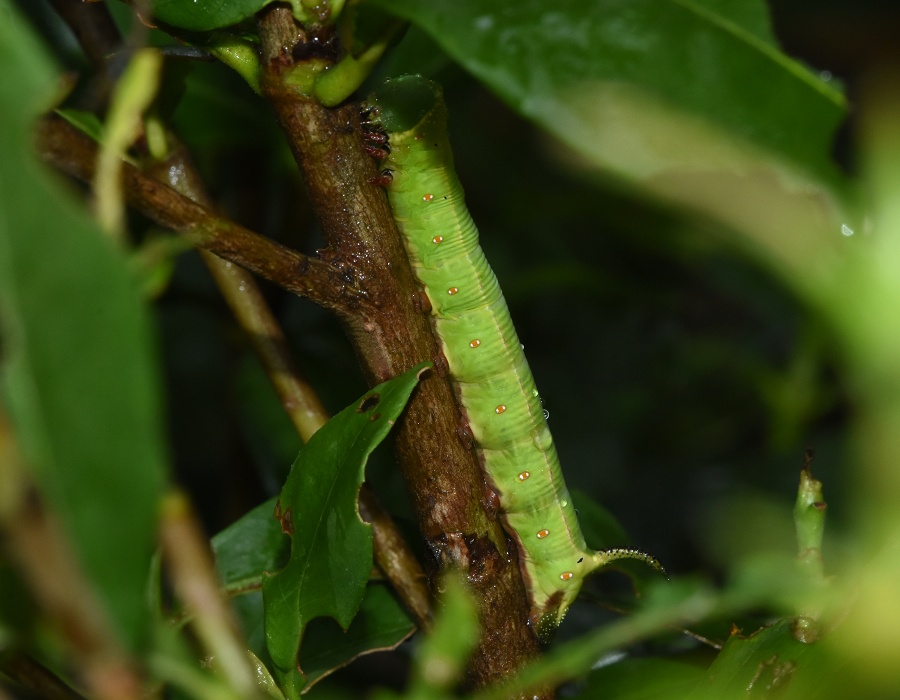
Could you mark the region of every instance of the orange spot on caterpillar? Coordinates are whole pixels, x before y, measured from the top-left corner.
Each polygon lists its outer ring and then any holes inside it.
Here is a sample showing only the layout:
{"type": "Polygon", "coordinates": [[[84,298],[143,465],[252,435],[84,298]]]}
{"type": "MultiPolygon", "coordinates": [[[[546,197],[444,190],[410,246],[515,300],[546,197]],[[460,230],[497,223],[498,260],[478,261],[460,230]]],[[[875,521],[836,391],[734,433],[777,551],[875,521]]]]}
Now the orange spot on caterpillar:
{"type": "Polygon", "coordinates": [[[560,579],[564,581],[567,581],[572,579],[574,575],[573,572],[568,572],[568,571],[560,574],[560,579]]]}
{"type": "Polygon", "coordinates": [[[456,287],[452,287],[447,290],[448,295],[454,295],[458,293],[460,288],[456,287]]]}
{"type": "Polygon", "coordinates": [[[498,405],[495,409],[495,413],[500,414],[504,413],[507,409],[506,405],[500,404],[502,405],[498,405]]]}
{"type": "Polygon", "coordinates": [[[546,538],[549,534],[549,530],[545,529],[542,529],[536,533],[536,535],[538,539],[542,539],[546,538]]]}
{"type": "Polygon", "coordinates": [[[434,244],[438,244],[442,243],[444,239],[443,236],[438,235],[433,237],[432,241],[434,244]]]}
{"type": "Polygon", "coordinates": [[[426,202],[430,202],[434,200],[434,195],[430,193],[423,195],[422,199],[426,202]]]}
{"type": "Polygon", "coordinates": [[[475,348],[480,347],[481,343],[480,339],[473,339],[469,344],[470,348],[475,348]]]}
{"type": "Polygon", "coordinates": [[[526,471],[522,471],[518,476],[519,480],[524,482],[526,480],[530,477],[530,472],[526,471]]]}

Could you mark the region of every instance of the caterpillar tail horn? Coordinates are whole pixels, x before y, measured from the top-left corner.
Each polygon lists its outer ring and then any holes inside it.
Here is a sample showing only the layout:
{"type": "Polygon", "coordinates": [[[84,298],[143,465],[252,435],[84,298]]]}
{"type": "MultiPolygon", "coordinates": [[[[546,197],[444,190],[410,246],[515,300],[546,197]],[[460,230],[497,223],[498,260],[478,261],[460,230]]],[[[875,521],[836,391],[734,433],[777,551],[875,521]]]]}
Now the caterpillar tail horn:
{"type": "MultiPolygon", "coordinates": [[[[530,617],[530,623],[540,641],[544,644],[549,644],[555,635],[557,629],[569,607],[574,600],[575,595],[570,595],[567,599],[562,592],[558,591],[547,598],[542,607],[533,607],[530,617]]],[[[604,568],[617,561],[627,559],[640,561],[664,576],[668,579],[668,572],[657,559],[643,551],[631,548],[611,548],[611,549],[595,551],[584,557],[584,567],[579,575],[583,577],[604,568]]]]}
{"type": "Polygon", "coordinates": [[[591,558],[592,566],[592,570],[598,570],[616,561],[624,559],[629,559],[641,561],[655,570],[667,578],[668,574],[660,562],[652,556],[642,551],[631,548],[611,548],[613,549],[601,550],[594,552],[591,558]]]}

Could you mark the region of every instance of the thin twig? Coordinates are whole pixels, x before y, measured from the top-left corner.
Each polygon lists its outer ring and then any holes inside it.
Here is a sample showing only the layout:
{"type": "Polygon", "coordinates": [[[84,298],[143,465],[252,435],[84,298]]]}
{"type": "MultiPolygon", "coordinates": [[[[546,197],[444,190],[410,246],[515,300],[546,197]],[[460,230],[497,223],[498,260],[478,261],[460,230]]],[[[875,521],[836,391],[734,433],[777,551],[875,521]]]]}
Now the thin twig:
{"type": "Polygon", "coordinates": [[[32,484],[6,416],[0,410],[0,481],[4,486],[0,508],[0,521],[8,554],[18,566],[35,598],[68,642],[71,652],[77,656],[82,681],[96,700],[139,700],[141,684],[134,663],[119,643],[115,632],[82,569],[61,524],[49,510],[32,484]]]}
{"type": "Polygon", "coordinates": [[[431,598],[427,585],[427,577],[392,518],[382,507],[371,487],[367,483],[362,486],[359,496],[359,506],[361,517],[372,525],[374,556],[377,566],[386,576],[421,630],[430,631],[433,622],[431,606],[431,598]]]}
{"type": "Polygon", "coordinates": [[[284,409],[304,443],[330,418],[316,393],[294,361],[283,332],[265,300],[253,276],[244,270],[203,250],[203,259],[235,317],[248,338],[267,375],[275,388],[284,409]]]}
{"type": "Polygon", "coordinates": [[[256,692],[255,675],[246,653],[246,643],[242,640],[234,614],[223,598],[208,540],[202,531],[186,496],[178,492],[172,492],[164,498],[161,511],[160,530],[160,542],[168,573],[179,599],[184,602],[192,626],[206,651],[211,654],[213,663],[235,692],[242,697],[253,697],[256,692]]]}
{"type": "Polygon", "coordinates": [[[17,651],[4,651],[0,657],[0,671],[20,687],[37,697],[47,700],[84,700],[83,696],[71,688],[50,670],[29,656],[17,651]]]}
{"type": "MultiPolygon", "coordinates": [[[[145,175],[133,166],[126,163],[123,167],[124,192],[127,203],[160,225],[183,234],[194,244],[254,272],[288,290],[344,316],[364,302],[365,295],[351,284],[340,270],[319,259],[312,258],[281,245],[213,213],[155,179],[145,175]]],[[[90,182],[94,175],[97,153],[97,143],[62,119],[48,116],[39,122],[37,132],[40,154],[44,160],[60,170],[85,182],[90,182]]]]}
{"type": "MultiPolygon", "coordinates": [[[[203,259],[239,324],[245,332],[277,392],[283,406],[304,444],[329,418],[329,414],[293,358],[282,330],[252,275],[244,270],[205,251],[201,251],[203,259]]],[[[425,574],[393,520],[383,508],[371,488],[364,486],[359,495],[360,510],[364,519],[372,525],[375,562],[392,585],[420,628],[429,629],[431,622],[430,597],[425,574]]],[[[202,182],[185,149],[170,139],[170,157],[148,166],[147,171],[199,203],[210,206],[210,201],[202,182]]]]}
{"type": "Polygon", "coordinates": [[[97,72],[108,77],[109,64],[108,60],[121,46],[120,35],[106,5],[102,3],[90,3],[79,0],[51,0],[51,4],[73,31],[87,57],[97,72]]]}

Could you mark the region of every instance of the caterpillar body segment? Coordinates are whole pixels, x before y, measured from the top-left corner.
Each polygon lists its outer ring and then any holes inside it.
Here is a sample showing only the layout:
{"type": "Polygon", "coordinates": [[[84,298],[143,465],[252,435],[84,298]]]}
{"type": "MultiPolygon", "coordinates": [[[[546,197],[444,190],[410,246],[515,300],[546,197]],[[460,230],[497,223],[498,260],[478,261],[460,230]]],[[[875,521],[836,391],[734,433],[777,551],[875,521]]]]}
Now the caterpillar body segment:
{"type": "Polygon", "coordinates": [[[381,165],[392,176],[387,193],[414,271],[429,298],[434,326],[487,477],[500,500],[502,522],[519,549],[520,563],[531,601],[531,621],[539,637],[549,638],[575,599],[587,574],[620,557],[636,557],[660,568],[653,558],[632,550],[591,551],[587,548],[568,492],[534,381],[496,278],[480,248],[477,229],[465,205],[461,184],[456,176],[446,126],[446,110],[439,86],[419,76],[407,76],[389,81],[368,101],[370,120],[389,134],[381,165]]]}

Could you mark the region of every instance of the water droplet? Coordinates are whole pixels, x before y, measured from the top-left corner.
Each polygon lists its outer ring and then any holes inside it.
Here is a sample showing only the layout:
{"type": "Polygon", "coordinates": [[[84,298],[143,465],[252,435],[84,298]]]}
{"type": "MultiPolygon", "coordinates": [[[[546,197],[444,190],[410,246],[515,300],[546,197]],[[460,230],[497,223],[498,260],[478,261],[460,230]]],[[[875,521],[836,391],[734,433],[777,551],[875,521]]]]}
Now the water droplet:
{"type": "Polygon", "coordinates": [[[831,80],[833,76],[831,72],[826,70],[824,70],[819,73],[819,77],[822,81],[827,82],[831,80]]]}
{"type": "Polygon", "coordinates": [[[498,405],[495,409],[495,413],[500,414],[504,413],[507,409],[506,405],[500,404],[502,405],[498,405]]]}
{"type": "Polygon", "coordinates": [[[545,420],[549,420],[550,414],[549,410],[545,409],[543,409],[543,416],[545,420]]]}
{"type": "Polygon", "coordinates": [[[494,17],[488,15],[484,15],[475,19],[474,25],[476,29],[482,31],[486,31],[490,29],[494,26],[494,17]]]}
{"type": "Polygon", "coordinates": [[[564,499],[560,501],[560,503],[561,507],[565,507],[564,508],[568,506],[568,501],[564,499]]]}
{"type": "Polygon", "coordinates": [[[458,287],[452,287],[448,289],[448,295],[454,295],[458,293],[459,289],[458,287]]]}
{"type": "Polygon", "coordinates": [[[549,530],[545,529],[542,529],[536,533],[536,535],[538,539],[542,539],[546,538],[549,534],[549,530]]]}
{"type": "Polygon", "coordinates": [[[542,423],[532,432],[532,441],[534,446],[542,452],[546,452],[550,450],[553,443],[553,438],[546,423],[542,423]]]}
{"type": "Polygon", "coordinates": [[[239,285],[239,290],[240,292],[244,292],[245,290],[245,286],[243,283],[239,285]]]}
{"type": "Polygon", "coordinates": [[[845,224],[842,224],[841,229],[841,234],[846,237],[853,236],[855,232],[852,228],[845,224]]]}
{"type": "Polygon", "coordinates": [[[422,199],[426,202],[430,202],[434,199],[434,195],[430,193],[423,195],[422,199]]]}

